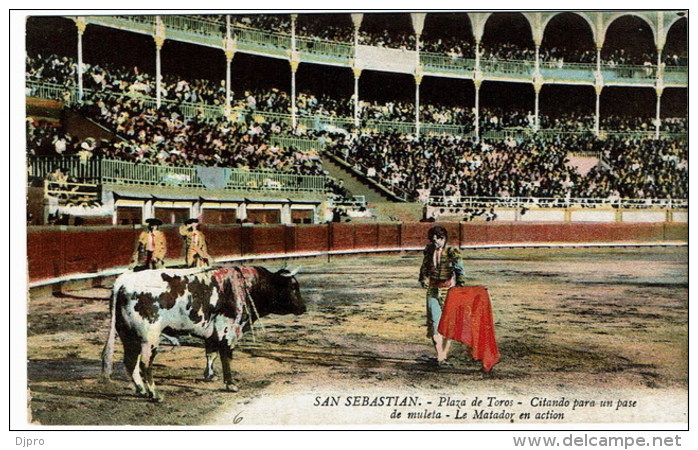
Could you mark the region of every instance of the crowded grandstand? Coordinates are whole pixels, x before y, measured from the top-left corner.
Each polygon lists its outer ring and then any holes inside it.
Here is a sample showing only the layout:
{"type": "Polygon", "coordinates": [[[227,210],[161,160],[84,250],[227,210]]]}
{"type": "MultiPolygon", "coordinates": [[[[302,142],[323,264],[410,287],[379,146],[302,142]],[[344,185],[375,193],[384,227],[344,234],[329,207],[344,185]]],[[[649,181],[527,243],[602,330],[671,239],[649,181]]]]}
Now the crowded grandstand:
{"type": "MultiPolygon", "coordinates": [[[[662,220],[686,217],[688,190],[687,101],[687,20],[682,11],[627,14],[604,12],[349,14],[153,15],[68,17],[30,17],[27,23],[26,89],[30,224],[137,224],[155,215],[169,224],[207,212],[214,223],[323,223],[335,221],[526,220],[528,210],[542,208],[653,209],[662,220]]],[[[601,220],[623,220],[614,213],[601,220]]]]}

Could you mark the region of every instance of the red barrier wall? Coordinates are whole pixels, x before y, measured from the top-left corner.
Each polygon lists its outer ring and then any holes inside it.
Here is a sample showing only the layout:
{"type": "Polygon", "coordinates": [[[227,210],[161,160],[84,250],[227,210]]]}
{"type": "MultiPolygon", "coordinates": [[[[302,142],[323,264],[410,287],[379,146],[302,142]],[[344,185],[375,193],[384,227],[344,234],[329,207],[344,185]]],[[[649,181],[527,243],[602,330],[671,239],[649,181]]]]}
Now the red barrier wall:
{"type": "MultiPolygon", "coordinates": [[[[215,257],[235,257],[264,254],[285,254],[359,249],[390,248],[420,248],[427,244],[426,236],[433,223],[378,224],[374,223],[333,223],[328,225],[255,225],[207,226],[203,227],[211,255],[215,257]]],[[[29,279],[34,281],[81,273],[91,273],[128,264],[140,230],[127,227],[29,227],[27,238],[29,279]]],[[[625,224],[621,223],[603,224],[592,223],[574,224],[486,223],[443,223],[449,234],[449,244],[462,246],[482,244],[581,242],[617,242],[688,241],[688,224],[625,224]]],[[[181,238],[176,227],[163,227],[168,245],[167,259],[176,260],[183,257],[181,238]]]]}
{"type": "Polygon", "coordinates": [[[355,228],[353,225],[345,223],[333,223],[329,225],[330,231],[331,250],[346,250],[355,248],[355,228]]]}
{"type": "Polygon", "coordinates": [[[325,251],[328,247],[328,236],[330,231],[328,226],[324,225],[309,225],[305,226],[300,226],[288,227],[288,229],[292,230],[294,238],[293,245],[289,251],[309,252],[316,251],[325,251]]]}
{"type": "Polygon", "coordinates": [[[216,255],[239,256],[243,255],[243,250],[241,246],[242,226],[203,226],[201,228],[205,234],[208,247],[216,255]]]}

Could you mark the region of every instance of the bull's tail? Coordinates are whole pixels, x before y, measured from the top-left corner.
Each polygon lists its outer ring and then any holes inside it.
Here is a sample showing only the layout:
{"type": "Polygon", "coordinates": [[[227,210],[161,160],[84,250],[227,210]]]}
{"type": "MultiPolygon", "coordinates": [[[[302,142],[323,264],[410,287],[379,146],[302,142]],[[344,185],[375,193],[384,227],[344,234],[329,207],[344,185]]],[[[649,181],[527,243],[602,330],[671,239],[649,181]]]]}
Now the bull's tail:
{"type": "Polygon", "coordinates": [[[107,340],[102,351],[102,374],[104,378],[108,379],[111,377],[113,366],[113,358],[116,333],[116,314],[117,292],[116,288],[110,300],[110,327],[107,340]]]}

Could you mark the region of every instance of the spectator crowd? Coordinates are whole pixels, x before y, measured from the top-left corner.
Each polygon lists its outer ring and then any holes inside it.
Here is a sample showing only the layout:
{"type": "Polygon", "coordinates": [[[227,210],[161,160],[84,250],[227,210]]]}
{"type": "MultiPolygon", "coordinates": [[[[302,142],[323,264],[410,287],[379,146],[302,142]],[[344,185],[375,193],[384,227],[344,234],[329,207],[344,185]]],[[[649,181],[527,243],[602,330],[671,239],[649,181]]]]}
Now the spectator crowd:
{"type": "Polygon", "coordinates": [[[356,170],[411,199],[417,199],[425,189],[432,196],[455,198],[474,196],[509,198],[515,197],[590,198],[688,198],[687,144],[684,138],[669,138],[660,140],[619,137],[600,139],[584,134],[573,134],[541,137],[534,136],[523,139],[485,140],[477,142],[469,138],[454,136],[429,137],[418,141],[411,135],[395,133],[338,135],[329,138],[329,151],[353,164],[356,170]],[[568,155],[570,151],[600,153],[602,157],[594,169],[584,176],[572,165],[568,155]]]}
{"type": "MultiPolygon", "coordinates": [[[[155,98],[155,77],[134,67],[129,68],[102,64],[85,64],[84,87],[98,93],[115,96],[123,95],[155,98]]],[[[177,104],[202,105],[219,108],[225,103],[226,92],[224,82],[205,79],[194,79],[188,80],[165,74],[161,86],[161,98],[167,103],[177,104]]],[[[231,111],[238,116],[258,111],[283,114],[291,114],[291,95],[280,88],[232,91],[231,111]]],[[[69,88],[75,86],[77,77],[76,63],[73,59],[54,55],[27,56],[27,80],[53,83],[69,88]]],[[[352,119],[354,115],[353,98],[336,98],[323,94],[316,95],[310,92],[301,90],[296,97],[297,112],[299,116],[352,119]]],[[[414,103],[407,101],[379,101],[359,100],[359,117],[364,123],[370,121],[415,122],[414,103]]],[[[475,114],[473,108],[453,105],[435,104],[423,101],[420,106],[420,122],[425,123],[465,126],[465,132],[474,132],[475,114]]],[[[514,109],[490,108],[480,108],[480,131],[499,130],[507,128],[532,128],[535,124],[535,117],[531,111],[514,109]]],[[[570,111],[551,115],[539,114],[540,128],[561,131],[581,131],[594,129],[594,117],[592,112],[570,111]]],[[[653,118],[602,117],[601,128],[616,131],[650,131],[654,129],[653,118]]],[[[685,120],[671,118],[665,120],[662,125],[664,131],[685,132],[685,120]]],[[[32,95],[32,86],[27,86],[27,95],[32,95]]]]}
{"type": "MultiPolygon", "coordinates": [[[[475,141],[465,136],[425,136],[418,140],[415,136],[396,132],[375,133],[344,130],[340,133],[318,132],[329,150],[352,164],[368,177],[414,200],[426,188],[431,195],[448,196],[643,198],[687,198],[687,145],[684,138],[670,136],[660,140],[611,136],[599,139],[588,133],[528,136],[515,139],[475,141]],[[581,174],[569,163],[569,151],[590,151],[602,154],[601,162],[585,176],[581,174]]],[[[261,111],[287,114],[290,108],[290,94],[278,89],[246,91],[234,94],[232,107],[237,120],[221,117],[211,119],[202,114],[186,117],[180,108],[181,103],[222,105],[225,98],[225,85],[211,80],[185,80],[166,75],[163,79],[162,96],[167,101],[157,110],[148,99],[154,96],[154,77],[135,68],[126,68],[109,65],[86,64],[85,86],[94,92],[78,107],[80,112],[113,132],[115,138],[109,141],[92,138],[77,139],[54,127],[28,122],[27,143],[30,155],[78,155],[83,162],[99,156],[140,163],[186,166],[194,165],[228,167],[249,170],[271,170],[303,175],[325,175],[318,152],[297,150],[272,144],[270,136],[289,131],[285,123],[256,114],[261,111]]],[[[27,58],[27,80],[55,83],[69,87],[76,81],[76,63],[68,57],[35,55],[27,58]]],[[[300,116],[352,117],[353,111],[352,99],[341,99],[301,92],[296,99],[300,116]]],[[[484,107],[480,112],[480,131],[533,127],[535,119],[530,111],[484,107]]],[[[400,101],[383,103],[360,101],[361,120],[409,122],[414,121],[414,104],[400,101]]],[[[474,113],[471,108],[423,104],[420,111],[423,122],[473,127],[474,113]]],[[[564,131],[584,131],[593,128],[593,115],[574,112],[564,115],[540,116],[541,127],[564,131]]],[[[654,121],[608,115],[601,127],[621,131],[654,131],[654,121]]],[[[683,117],[663,120],[663,130],[685,134],[688,125],[683,117]]],[[[516,49],[500,46],[503,57],[509,57],[516,49]]],[[[347,193],[339,183],[332,182],[332,191],[347,193]]]]}

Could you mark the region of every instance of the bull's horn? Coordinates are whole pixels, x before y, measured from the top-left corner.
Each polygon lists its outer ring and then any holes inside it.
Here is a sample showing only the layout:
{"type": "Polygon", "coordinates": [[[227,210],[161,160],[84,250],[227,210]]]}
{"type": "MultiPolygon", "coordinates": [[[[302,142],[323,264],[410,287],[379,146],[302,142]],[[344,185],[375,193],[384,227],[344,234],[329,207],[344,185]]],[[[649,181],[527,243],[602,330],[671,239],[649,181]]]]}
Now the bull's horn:
{"type": "Polygon", "coordinates": [[[298,268],[297,268],[293,270],[288,273],[281,273],[282,276],[287,277],[292,277],[296,275],[299,272],[300,268],[299,266],[298,268]]]}

